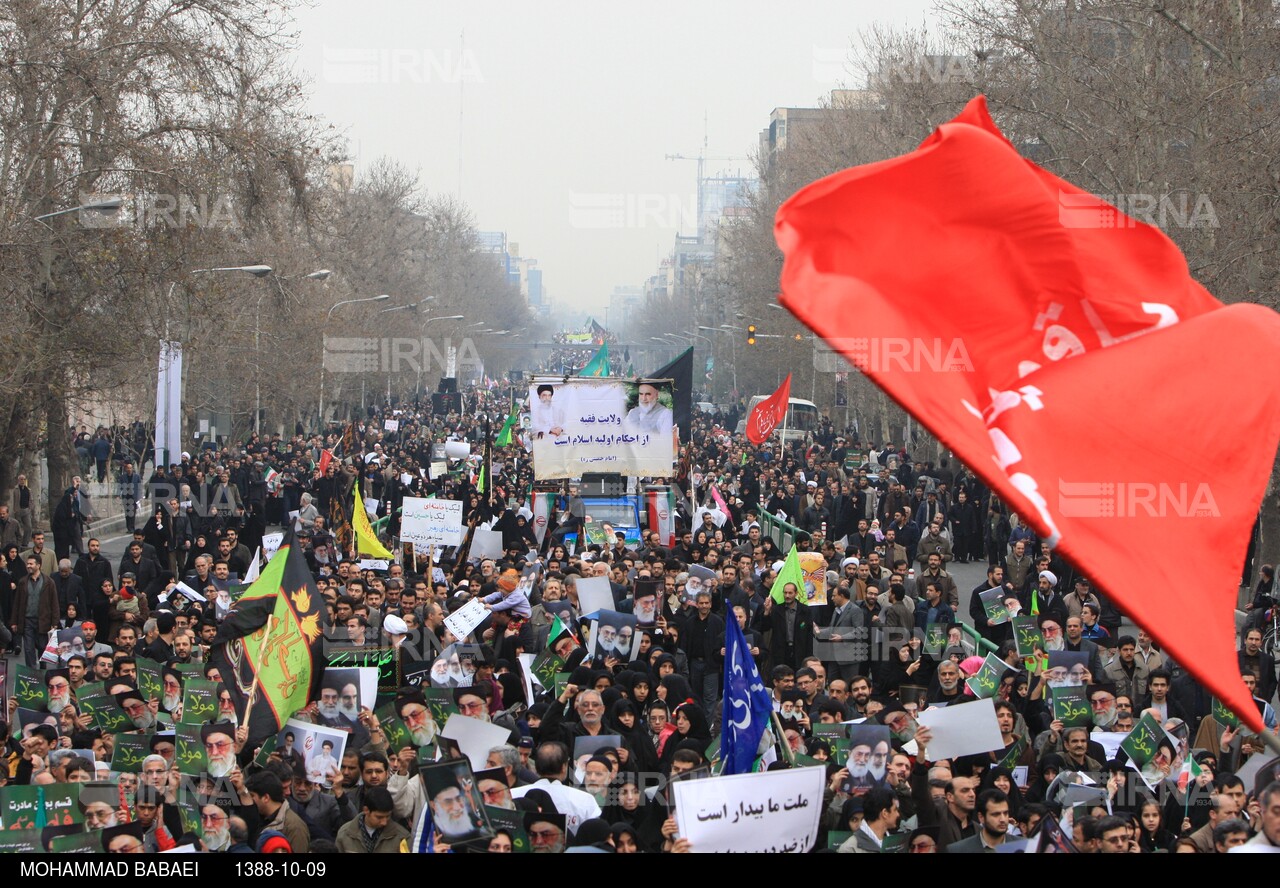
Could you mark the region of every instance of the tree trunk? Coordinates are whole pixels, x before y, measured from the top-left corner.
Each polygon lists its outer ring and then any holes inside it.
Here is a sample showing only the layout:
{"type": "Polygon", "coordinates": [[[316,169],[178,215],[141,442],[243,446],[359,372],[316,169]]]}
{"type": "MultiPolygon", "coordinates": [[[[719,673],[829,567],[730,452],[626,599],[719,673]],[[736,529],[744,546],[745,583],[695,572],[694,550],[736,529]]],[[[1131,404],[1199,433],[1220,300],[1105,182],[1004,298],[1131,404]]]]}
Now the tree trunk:
{"type": "Polygon", "coordinates": [[[46,456],[49,484],[45,499],[48,506],[48,515],[51,519],[57,506],[61,493],[71,485],[71,480],[78,466],[68,432],[69,424],[69,415],[64,382],[59,373],[50,382],[45,408],[47,439],[46,456]]]}

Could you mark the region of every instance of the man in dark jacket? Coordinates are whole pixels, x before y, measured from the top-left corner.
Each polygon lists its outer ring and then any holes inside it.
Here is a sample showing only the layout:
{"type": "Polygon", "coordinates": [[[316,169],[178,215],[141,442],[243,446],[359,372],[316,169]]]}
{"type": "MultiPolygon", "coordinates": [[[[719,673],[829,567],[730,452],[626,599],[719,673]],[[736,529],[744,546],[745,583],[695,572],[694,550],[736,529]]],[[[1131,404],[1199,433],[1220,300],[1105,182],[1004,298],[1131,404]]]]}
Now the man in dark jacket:
{"type": "Polygon", "coordinates": [[[689,661],[690,684],[695,694],[701,695],[702,705],[705,712],[715,712],[719,697],[720,663],[719,648],[726,631],[725,620],[712,612],[712,592],[705,590],[696,594],[694,611],[680,622],[680,629],[683,646],[689,661]]]}
{"type": "Polygon", "coordinates": [[[787,665],[796,670],[802,661],[813,654],[813,622],[809,607],[797,600],[798,592],[796,584],[788,582],[783,587],[784,602],[776,605],[771,596],[766,598],[763,607],[757,611],[753,624],[757,631],[771,630],[771,664],[776,665],[787,665]]]}
{"type": "Polygon", "coordinates": [[[69,559],[64,558],[59,561],[59,570],[52,578],[58,597],[58,614],[60,618],[68,613],[68,606],[74,606],[77,620],[89,619],[88,598],[81,579],[72,572],[72,564],[69,559]]]}
{"type": "Polygon", "coordinates": [[[27,575],[18,581],[10,617],[10,627],[15,636],[21,634],[24,640],[24,654],[26,665],[30,668],[36,668],[40,656],[44,649],[47,635],[57,622],[58,598],[53,582],[41,571],[41,560],[36,556],[29,556],[26,560],[27,575]]]}
{"type": "Polygon", "coordinates": [[[74,569],[85,591],[87,603],[94,621],[104,628],[109,624],[109,601],[101,592],[103,581],[115,582],[110,561],[101,555],[101,545],[98,539],[90,538],[87,543],[87,553],[79,558],[74,569]]]}

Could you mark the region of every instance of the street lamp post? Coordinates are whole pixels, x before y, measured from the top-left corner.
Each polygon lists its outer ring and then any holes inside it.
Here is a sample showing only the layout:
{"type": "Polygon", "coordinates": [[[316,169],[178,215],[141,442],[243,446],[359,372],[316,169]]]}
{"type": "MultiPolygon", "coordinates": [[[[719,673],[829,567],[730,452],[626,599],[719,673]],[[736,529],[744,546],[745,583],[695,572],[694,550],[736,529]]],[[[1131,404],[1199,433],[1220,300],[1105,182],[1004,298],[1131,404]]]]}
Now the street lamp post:
{"type": "MultiPolygon", "coordinates": [[[[389,294],[382,294],[378,296],[344,300],[338,302],[331,306],[326,315],[326,327],[331,318],[333,313],[337,308],[345,305],[386,300],[390,298],[389,294]]],[[[325,425],[325,369],[323,349],[323,331],[322,334],[322,358],[320,375],[319,420],[322,432],[325,425]]]]}

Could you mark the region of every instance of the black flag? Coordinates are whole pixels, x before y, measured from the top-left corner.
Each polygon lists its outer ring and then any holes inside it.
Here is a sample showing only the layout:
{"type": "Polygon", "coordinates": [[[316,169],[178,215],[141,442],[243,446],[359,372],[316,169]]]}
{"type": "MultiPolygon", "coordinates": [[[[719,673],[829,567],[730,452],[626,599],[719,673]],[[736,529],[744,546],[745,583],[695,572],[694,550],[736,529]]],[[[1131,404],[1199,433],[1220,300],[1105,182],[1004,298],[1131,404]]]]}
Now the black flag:
{"type": "Polygon", "coordinates": [[[693,348],[691,347],[674,360],[651,374],[648,378],[659,379],[673,379],[673,417],[675,425],[681,430],[681,440],[688,440],[692,413],[693,363],[693,348]]]}

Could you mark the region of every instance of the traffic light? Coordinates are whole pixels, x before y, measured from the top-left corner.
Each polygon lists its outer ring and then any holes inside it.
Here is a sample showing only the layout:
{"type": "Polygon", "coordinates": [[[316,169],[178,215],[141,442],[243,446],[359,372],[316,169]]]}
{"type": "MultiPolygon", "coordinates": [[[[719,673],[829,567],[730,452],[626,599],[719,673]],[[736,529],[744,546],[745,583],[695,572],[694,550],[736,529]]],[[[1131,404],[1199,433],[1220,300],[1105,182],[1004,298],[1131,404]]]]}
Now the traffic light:
{"type": "Polygon", "coordinates": [[[753,347],[756,343],[756,332],[757,328],[753,323],[747,326],[747,344],[753,347]]]}

